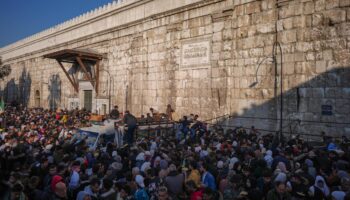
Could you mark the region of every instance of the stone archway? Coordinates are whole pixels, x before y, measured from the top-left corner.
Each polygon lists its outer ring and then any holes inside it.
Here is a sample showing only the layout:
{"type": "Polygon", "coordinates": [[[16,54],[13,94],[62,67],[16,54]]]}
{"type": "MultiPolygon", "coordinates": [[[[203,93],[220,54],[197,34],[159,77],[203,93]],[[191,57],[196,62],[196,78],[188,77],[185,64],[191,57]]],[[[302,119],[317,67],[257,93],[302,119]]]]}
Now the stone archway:
{"type": "Polygon", "coordinates": [[[40,105],[41,101],[40,103],[41,97],[40,96],[40,92],[41,91],[37,90],[35,92],[35,106],[36,108],[41,107],[41,103],[40,105]]]}

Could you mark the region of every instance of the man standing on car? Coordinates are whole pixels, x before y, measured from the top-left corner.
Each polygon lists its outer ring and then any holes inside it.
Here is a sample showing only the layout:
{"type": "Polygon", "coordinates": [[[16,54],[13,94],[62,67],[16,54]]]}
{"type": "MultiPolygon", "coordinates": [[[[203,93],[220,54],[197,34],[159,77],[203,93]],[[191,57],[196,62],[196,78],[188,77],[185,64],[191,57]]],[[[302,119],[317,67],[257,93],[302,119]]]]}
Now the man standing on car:
{"type": "Polygon", "coordinates": [[[110,114],[109,114],[111,119],[118,119],[120,116],[119,109],[118,111],[118,106],[113,106],[115,107],[111,110],[110,114]]]}
{"type": "Polygon", "coordinates": [[[137,126],[137,120],[135,116],[133,116],[128,110],[126,111],[125,112],[124,119],[124,124],[128,125],[127,126],[126,139],[125,137],[127,144],[128,142],[129,146],[132,146],[134,138],[134,132],[137,126]]]}

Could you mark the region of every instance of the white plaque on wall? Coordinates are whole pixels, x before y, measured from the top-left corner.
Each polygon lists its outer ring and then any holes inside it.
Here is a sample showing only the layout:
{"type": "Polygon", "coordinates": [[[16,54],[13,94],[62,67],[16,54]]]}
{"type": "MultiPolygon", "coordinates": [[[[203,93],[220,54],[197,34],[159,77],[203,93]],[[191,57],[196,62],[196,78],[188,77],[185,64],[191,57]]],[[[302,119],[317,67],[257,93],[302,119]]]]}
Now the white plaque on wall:
{"type": "Polygon", "coordinates": [[[192,40],[186,41],[182,44],[181,59],[181,63],[182,67],[186,68],[188,67],[205,66],[210,65],[210,41],[208,40],[202,39],[204,40],[200,40],[196,39],[198,40],[192,40]]]}

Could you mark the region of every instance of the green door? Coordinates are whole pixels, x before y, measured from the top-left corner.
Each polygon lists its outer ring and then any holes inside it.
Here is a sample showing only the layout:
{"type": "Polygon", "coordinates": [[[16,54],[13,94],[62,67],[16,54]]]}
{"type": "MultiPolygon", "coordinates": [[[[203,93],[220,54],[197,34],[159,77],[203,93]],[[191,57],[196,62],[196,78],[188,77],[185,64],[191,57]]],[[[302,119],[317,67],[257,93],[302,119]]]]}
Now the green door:
{"type": "Polygon", "coordinates": [[[87,110],[91,111],[92,109],[92,90],[84,90],[84,108],[87,110]]]}

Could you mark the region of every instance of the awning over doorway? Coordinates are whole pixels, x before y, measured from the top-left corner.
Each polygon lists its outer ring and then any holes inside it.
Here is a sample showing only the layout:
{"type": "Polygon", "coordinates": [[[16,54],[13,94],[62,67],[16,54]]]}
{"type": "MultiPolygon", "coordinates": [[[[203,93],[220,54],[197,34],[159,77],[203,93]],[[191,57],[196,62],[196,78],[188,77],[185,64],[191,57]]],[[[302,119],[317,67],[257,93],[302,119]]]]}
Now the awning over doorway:
{"type": "Polygon", "coordinates": [[[103,59],[103,55],[100,54],[92,50],[86,49],[80,49],[82,50],[74,49],[66,49],[44,55],[44,58],[55,59],[69,80],[76,92],[78,93],[79,89],[78,77],[78,73],[81,72],[84,80],[90,81],[96,92],[98,95],[98,90],[100,61],[103,59]],[[72,64],[71,69],[67,70],[63,63],[68,63],[72,64]]]}

